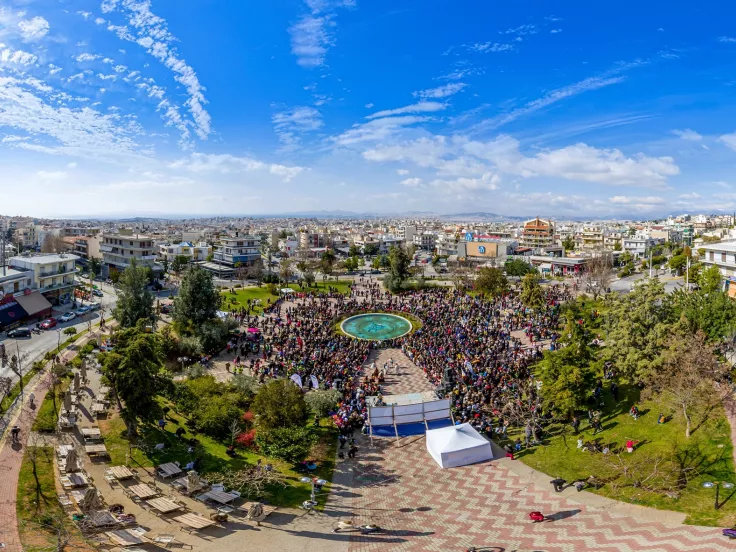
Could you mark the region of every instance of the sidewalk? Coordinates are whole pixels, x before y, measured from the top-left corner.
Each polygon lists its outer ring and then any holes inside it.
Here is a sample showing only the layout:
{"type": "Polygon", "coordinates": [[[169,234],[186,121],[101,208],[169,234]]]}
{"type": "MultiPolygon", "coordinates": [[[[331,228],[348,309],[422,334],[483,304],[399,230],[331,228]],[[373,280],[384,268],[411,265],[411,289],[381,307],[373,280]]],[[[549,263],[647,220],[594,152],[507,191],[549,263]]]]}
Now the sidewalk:
{"type": "MultiPolygon", "coordinates": [[[[22,401],[22,405],[13,412],[9,421],[9,428],[16,424],[20,429],[20,444],[13,444],[10,431],[6,432],[5,437],[0,443],[0,470],[2,481],[0,489],[0,543],[4,543],[4,552],[23,552],[20,540],[16,507],[18,483],[18,479],[27,441],[37,414],[49,388],[51,373],[46,369],[32,378],[24,390],[24,395],[18,397],[18,401],[22,401]],[[31,392],[35,395],[35,408],[31,408],[27,398],[31,392]]],[[[72,344],[72,348],[68,348],[60,354],[61,361],[69,360],[75,356],[82,343],[90,338],[90,334],[84,334],[72,344]]]]}

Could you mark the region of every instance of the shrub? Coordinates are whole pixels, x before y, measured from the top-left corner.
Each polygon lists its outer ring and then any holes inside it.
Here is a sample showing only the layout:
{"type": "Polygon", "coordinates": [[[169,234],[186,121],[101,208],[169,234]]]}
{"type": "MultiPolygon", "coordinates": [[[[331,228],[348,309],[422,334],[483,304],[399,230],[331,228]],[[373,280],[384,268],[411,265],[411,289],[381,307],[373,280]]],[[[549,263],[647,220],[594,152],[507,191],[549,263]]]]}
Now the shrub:
{"type": "Polygon", "coordinates": [[[281,427],[299,426],[305,423],[308,415],[308,409],[301,389],[288,379],[278,379],[260,387],[253,402],[253,410],[257,417],[257,426],[267,429],[281,427]]]}
{"type": "Polygon", "coordinates": [[[307,393],[304,398],[311,412],[321,418],[327,416],[329,412],[335,408],[342,397],[342,393],[340,391],[332,389],[333,390],[318,390],[307,393]]]}
{"type": "Polygon", "coordinates": [[[229,327],[227,323],[218,319],[213,319],[202,324],[197,330],[197,336],[201,344],[202,348],[205,352],[216,352],[223,348],[226,344],[229,337],[229,327]]]}
{"type": "Polygon", "coordinates": [[[178,344],[177,348],[180,355],[188,357],[193,357],[201,354],[203,349],[200,340],[196,337],[190,336],[182,337],[178,344]]]}
{"type": "Polygon", "coordinates": [[[77,331],[74,327],[69,327],[65,329],[64,329],[62,333],[71,337],[76,335],[77,331]]]}
{"type": "Polygon", "coordinates": [[[217,439],[223,439],[230,434],[229,425],[235,420],[239,420],[242,413],[242,409],[238,404],[238,398],[236,394],[229,393],[222,395],[213,395],[206,398],[206,400],[200,400],[197,406],[191,415],[191,420],[193,425],[196,430],[204,434],[217,439]]]}
{"type": "Polygon", "coordinates": [[[256,442],[261,452],[267,456],[283,460],[294,463],[304,460],[308,455],[317,438],[310,427],[279,427],[258,431],[256,435],[256,442]]]}
{"type": "Polygon", "coordinates": [[[237,436],[236,441],[237,445],[244,448],[251,449],[256,448],[256,437],[257,433],[255,429],[253,429],[241,433],[237,436]]]}
{"type": "Polygon", "coordinates": [[[278,296],[279,293],[276,284],[270,282],[267,286],[267,290],[269,294],[276,296],[278,296]]]}

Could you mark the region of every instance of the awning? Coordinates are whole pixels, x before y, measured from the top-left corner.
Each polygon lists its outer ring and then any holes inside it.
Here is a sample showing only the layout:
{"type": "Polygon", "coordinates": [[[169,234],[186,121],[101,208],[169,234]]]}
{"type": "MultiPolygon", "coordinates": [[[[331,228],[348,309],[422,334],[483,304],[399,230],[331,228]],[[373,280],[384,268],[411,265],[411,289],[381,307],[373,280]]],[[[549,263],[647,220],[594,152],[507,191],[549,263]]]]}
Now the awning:
{"type": "Polygon", "coordinates": [[[39,292],[37,291],[27,295],[21,295],[16,297],[16,301],[21,305],[26,312],[28,316],[33,316],[39,313],[50,310],[52,307],[51,303],[39,292]]]}
{"type": "Polygon", "coordinates": [[[18,302],[12,302],[0,305],[0,327],[8,326],[22,320],[27,316],[26,312],[18,302]]]}

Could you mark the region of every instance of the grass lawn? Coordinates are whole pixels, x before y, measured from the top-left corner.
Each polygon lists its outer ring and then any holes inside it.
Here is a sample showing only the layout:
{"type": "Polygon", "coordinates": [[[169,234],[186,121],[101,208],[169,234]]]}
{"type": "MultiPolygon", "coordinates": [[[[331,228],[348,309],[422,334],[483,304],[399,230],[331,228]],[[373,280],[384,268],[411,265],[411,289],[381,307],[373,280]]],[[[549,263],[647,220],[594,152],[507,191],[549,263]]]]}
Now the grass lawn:
{"type": "MultiPolygon", "coordinates": [[[[260,300],[261,305],[255,307],[255,312],[260,315],[263,311],[262,307],[274,302],[279,297],[269,293],[267,284],[259,287],[233,288],[235,293],[228,291],[222,292],[223,300],[222,309],[228,311],[235,311],[246,305],[248,300],[260,300]],[[234,297],[235,302],[231,302],[234,297]]],[[[320,282],[316,282],[314,286],[300,288],[297,284],[293,283],[288,286],[297,292],[308,291],[327,292],[330,288],[335,289],[341,293],[345,294],[349,293],[351,282],[346,280],[342,281],[336,281],[332,280],[325,283],[320,282]]],[[[281,287],[277,285],[277,290],[281,287]]]]}
{"type": "MultiPolygon", "coordinates": [[[[270,459],[251,451],[240,449],[237,458],[230,458],[226,453],[226,445],[207,436],[193,433],[187,426],[185,418],[171,410],[168,415],[167,424],[163,431],[154,426],[143,428],[137,443],[140,447],[132,448],[130,467],[152,467],[166,462],[179,461],[182,466],[194,459],[194,455],[187,454],[187,446],[175,436],[175,432],[180,426],[187,430],[184,436],[187,440],[193,437],[199,441],[201,449],[197,454],[201,460],[200,473],[205,474],[229,469],[236,470],[249,465],[255,465],[260,458],[264,464],[270,462],[284,477],[287,486],[268,489],[264,498],[271,504],[279,506],[296,507],[309,498],[310,486],[299,481],[303,474],[298,473],[291,464],[278,460],[270,459]],[[156,451],[152,448],[158,443],[165,443],[164,451],[156,451]]],[[[337,432],[330,419],[323,419],[317,429],[319,440],[313,449],[311,459],[317,460],[318,466],[315,475],[330,481],[333,469],[337,443],[337,432]]],[[[129,442],[126,436],[124,423],[117,415],[98,422],[111,458],[111,465],[125,465],[129,449],[129,442]]],[[[321,507],[326,500],[327,492],[317,497],[321,507]]],[[[329,490],[329,485],[325,485],[325,492],[329,490]]]]}
{"type": "Polygon", "coordinates": [[[51,389],[47,392],[43,402],[42,402],[35,420],[32,427],[32,431],[45,432],[55,432],[57,426],[59,410],[62,403],[64,395],[69,388],[71,383],[71,378],[63,378],[56,389],[56,401],[54,405],[54,394],[51,389]]]}
{"type": "Polygon", "coordinates": [[[24,552],[36,552],[56,550],[59,544],[58,534],[61,534],[63,539],[69,539],[66,549],[86,552],[96,550],[91,546],[86,544],[76,526],[58,503],[54,477],[54,447],[39,447],[26,450],[18,479],[17,510],[20,536],[24,552]],[[35,452],[36,473],[35,477],[31,455],[35,452]]]}
{"type": "MultiPolygon", "coordinates": [[[[623,451],[623,461],[638,463],[636,469],[639,476],[654,473],[655,457],[668,459],[660,466],[662,470],[688,475],[688,480],[677,499],[632,486],[614,466],[616,455],[577,451],[577,439],[569,426],[553,425],[543,446],[533,447],[516,455],[522,462],[555,478],[560,477],[570,482],[593,475],[603,480],[614,479],[596,492],[612,498],[655,508],[679,511],[688,514],[687,522],[692,524],[730,526],[736,523],[736,494],[725,490],[721,493],[720,502],[726,502],[716,511],[714,507],[715,489],[702,488],[702,483],[708,481],[736,482],[729,425],[722,408],[712,413],[706,421],[686,440],[684,424],[677,414],[665,424],[656,424],[659,413],[674,414],[655,402],[639,402],[638,389],[622,386],[619,393],[620,403],[614,404],[610,393],[604,392],[605,403],[602,419],[604,431],[593,436],[585,418],[581,424],[581,434],[585,442],[595,440],[614,449],[623,446],[630,439],[639,442],[631,455],[623,451]],[[632,404],[636,404],[642,415],[637,421],[627,414],[632,404]]],[[[512,440],[519,436],[524,441],[523,429],[509,434],[512,440]]]]}

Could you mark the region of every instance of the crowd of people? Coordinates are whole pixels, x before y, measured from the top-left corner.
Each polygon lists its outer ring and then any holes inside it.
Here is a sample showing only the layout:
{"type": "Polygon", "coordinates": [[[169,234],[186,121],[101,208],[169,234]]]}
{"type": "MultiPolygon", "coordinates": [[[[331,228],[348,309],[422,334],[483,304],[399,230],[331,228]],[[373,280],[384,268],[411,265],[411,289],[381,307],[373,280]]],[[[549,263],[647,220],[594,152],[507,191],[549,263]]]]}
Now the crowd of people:
{"type": "MultiPolygon", "coordinates": [[[[561,303],[571,298],[570,290],[563,286],[553,286],[545,290],[545,306],[540,309],[526,309],[515,293],[491,300],[444,288],[434,288],[397,295],[384,291],[376,281],[362,278],[356,281],[348,295],[333,291],[326,293],[297,293],[277,300],[263,308],[264,316],[258,316],[249,308],[238,314],[238,321],[243,327],[259,327],[261,346],[257,353],[250,353],[243,340],[234,344],[239,362],[262,381],[271,377],[291,377],[296,373],[305,388],[316,385],[340,390],[344,397],[333,418],[344,434],[363,426],[367,414],[366,396],[382,394],[384,369],[368,363],[371,347],[399,347],[424,373],[440,394],[451,396],[457,422],[469,422],[483,432],[505,434],[510,423],[533,418],[538,405],[531,367],[541,356],[544,347],[554,346],[561,303]],[[345,315],[364,310],[405,312],[422,321],[422,327],[407,336],[384,342],[368,342],[341,335],[335,329],[336,322],[345,315]],[[526,335],[529,346],[522,345],[520,334],[526,335]]],[[[527,440],[533,440],[537,427],[529,427],[527,440]]]]}

